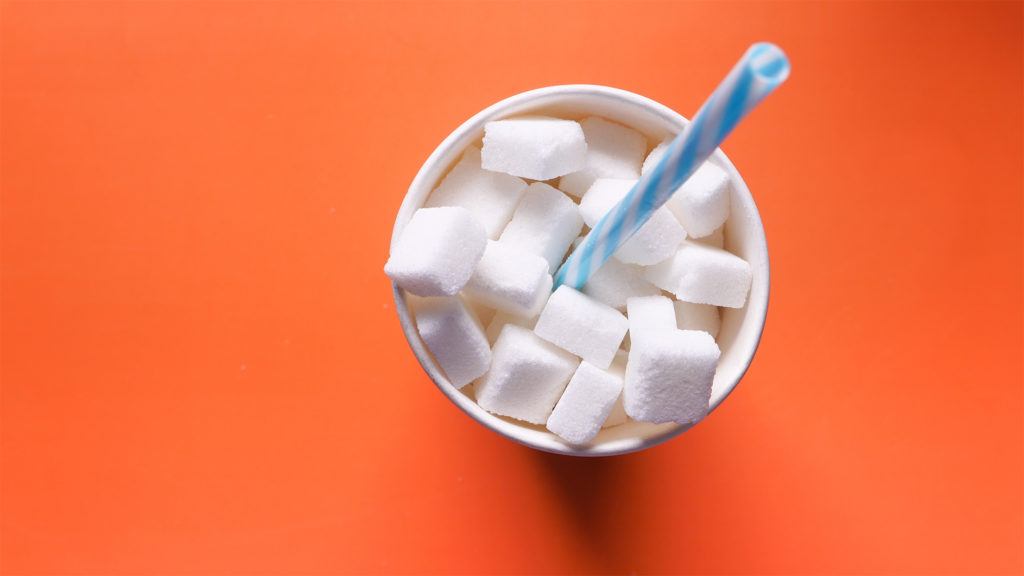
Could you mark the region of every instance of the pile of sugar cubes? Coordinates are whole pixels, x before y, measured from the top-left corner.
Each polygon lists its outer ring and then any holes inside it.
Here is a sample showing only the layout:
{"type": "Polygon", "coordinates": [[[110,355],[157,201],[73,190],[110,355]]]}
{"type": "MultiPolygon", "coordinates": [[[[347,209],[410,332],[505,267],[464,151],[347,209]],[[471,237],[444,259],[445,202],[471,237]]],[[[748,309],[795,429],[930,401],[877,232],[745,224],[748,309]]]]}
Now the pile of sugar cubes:
{"type": "Polygon", "coordinates": [[[470,146],[404,228],[385,267],[386,274],[407,294],[420,336],[452,384],[494,414],[545,427],[572,445],[591,442],[601,429],[630,421],[693,423],[706,417],[720,350],[716,342],[720,321],[719,307],[743,308],[753,276],[747,262],[724,249],[723,225],[730,213],[730,181],[724,169],[706,161],[663,207],[599,269],[579,291],[563,285],[552,292],[553,275],[578,241],[659,161],[669,141],[653,146],[642,133],[599,117],[570,120],[546,117],[522,117],[486,123],[482,147],[470,146]]]}

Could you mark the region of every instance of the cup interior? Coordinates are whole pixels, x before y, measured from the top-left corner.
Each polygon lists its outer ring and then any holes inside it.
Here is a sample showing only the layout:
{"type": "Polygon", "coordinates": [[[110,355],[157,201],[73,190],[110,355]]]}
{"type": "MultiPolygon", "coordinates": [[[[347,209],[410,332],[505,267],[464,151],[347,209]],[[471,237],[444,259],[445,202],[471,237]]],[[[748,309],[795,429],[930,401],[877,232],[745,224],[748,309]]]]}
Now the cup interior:
{"type": "MultiPolygon", "coordinates": [[[[524,115],[541,115],[575,119],[596,115],[633,128],[646,135],[652,145],[681,131],[688,122],[683,116],[652,100],[623,90],[593,85],[565,85],[538,89],[516,95],[487,108],[464,123],[439,145],[423,165],[411,185],[397,215],[391,242],[392,249],[404,227],[451,167],[456,163],[467,146],[481,141],[486,122],[524,115]]],[[[709,160],[726,171],[731,180],[731,211],[724,230],[725,248],[751,264],[753,279],[746,305],[741,309],[721,308],[721,326],[717,341],[722,352],[713,385],[710,408],[713,412],[736,386],[748,368],[758,345],[766,317],[769,287],[768,255],[764,229],[756,206],[748,188],[733,165],[721,150],[716,150],[709,160]]],[[[405,291],[393,285],[396,308],[405,335],[420,364],[441,391],[462,410],[481,424],[510,439],[535,449],[567,455],[600,456],[627,453],[651,447],[684,432],[690,425],[630,422],[602,430],[592,442],[582,446],[567,443],[543,427],[492,414],[482,409],[472,397],[472,392],[456,389],[448,380],[418,334],[405,291]]]]}

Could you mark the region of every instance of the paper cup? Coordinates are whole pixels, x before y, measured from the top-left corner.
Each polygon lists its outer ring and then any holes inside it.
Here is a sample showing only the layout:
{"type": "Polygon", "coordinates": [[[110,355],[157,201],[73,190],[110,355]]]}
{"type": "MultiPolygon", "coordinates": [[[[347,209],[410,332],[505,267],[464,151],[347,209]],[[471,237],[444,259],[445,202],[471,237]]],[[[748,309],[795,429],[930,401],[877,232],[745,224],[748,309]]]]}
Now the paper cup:
{"type": "MultiPolygon", "coordinates": [[[[541,115],[572,119],[596,115],[633,128],[646,135],[652,144],[678,133],[689,122],[683,116],[652,100],[623,90],[594,85],[566,85],[543,88],[518,94],[495,104],[469,119],[446,138],[424,163],[411,185],[397,215],[391,242],[393,248],[404,227],[451,167],[456,163],[467,146],[481,141],[486,122],[524,115],[541,115]]],[[[722,352],[715,377],[710,404],[711,410],[716,409],[736,386],[750,365],[758,345],[765,321],[769,295],[769,265],[765,234],[757,208],[748,188],[733,165],[721,150],[716,150],[710,160],[726,171],[731,179],[731,214],[725,225],[726,248],[751,264],[753,279],[746,305],[740,309],[721,308],[721,327],[717,340],[722,352]]],[[[394,298],[403,331],[417,359],[442,393],[477,422],[509,439],[539,450],[566,455],[601,456],[629,453],[654,446],[687,430],[691,425],[629,422],[602,430],[593,441],[585,445],[571,445],[542,427],[492,414],[482,409],[470,395],[453,387],[420,338],[403,290],[393,285],[394,298]]]]}

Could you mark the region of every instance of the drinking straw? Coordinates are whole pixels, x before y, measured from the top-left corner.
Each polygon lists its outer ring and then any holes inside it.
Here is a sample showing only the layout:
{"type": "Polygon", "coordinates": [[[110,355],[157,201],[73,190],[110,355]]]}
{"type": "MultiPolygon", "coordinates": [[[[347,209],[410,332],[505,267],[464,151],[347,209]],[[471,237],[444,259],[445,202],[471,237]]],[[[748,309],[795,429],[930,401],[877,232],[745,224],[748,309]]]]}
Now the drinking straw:
{"type": "Polygon", "coordinates": [[[578,290],[601,265],[647,221],[714,151],[739,122],[759,103],[789,76],[789,62],[782,50],[769,42],[753,44],[701,107],[691,122],[670,144],[666,152],[655,168],[642,177],[626,196],[604,216],[572,253],[556,273],[554,286],[567,285],[578,290]]]}

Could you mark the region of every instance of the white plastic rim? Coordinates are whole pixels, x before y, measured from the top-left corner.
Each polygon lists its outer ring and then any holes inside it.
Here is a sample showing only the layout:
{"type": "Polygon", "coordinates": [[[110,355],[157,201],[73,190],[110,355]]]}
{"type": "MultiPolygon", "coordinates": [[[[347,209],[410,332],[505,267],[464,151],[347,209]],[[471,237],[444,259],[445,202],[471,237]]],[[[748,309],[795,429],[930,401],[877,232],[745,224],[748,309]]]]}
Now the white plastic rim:
{"type": "MultiPolygon", "coordinates": [[[[498,102],[469,119],[446,138],[428,158],[414,179],[398,212],[391,240],[392,248],[404,227],[446,173],[457,161],[466,147],[482,140],[486,122],[524,115],[542,115],[573,119],[596,115],[631,127],[646,135],[652,144],[679,133],[688,122],[683,116],[652,100],[623,90],[595,85],[564,85],[542,88],[522,93],[498,102]]],[[[710,408],[715,410],[738,384],[754,357],[765,322],[769,297],[769,265],[766,238],[757,208],[748,188],[733,165],[721,150],[716,150],[710,160],[727,172],[731,179],[731,214],[725,226],[726,248],[749,262],[753,273],[752,284],[745,307],[737,309],[722,308],[722,324],[717,340],[722,351],[713,385],[710,408]]],[[[403,290],[392,284],[396,308],[405,335],[418,361],[443,394],[464,412],[484,426],[511,440],[535,449],[558,454],[581,456],[607,456],[633,452],[655,446],[687,430],[691,425],[630,422],[602,430],[592,442],[585,445],[570,445],[542,427],[494,415],[482,409],[470,396],[454,387],[441,370],[419,336],[403,290]]]]}

